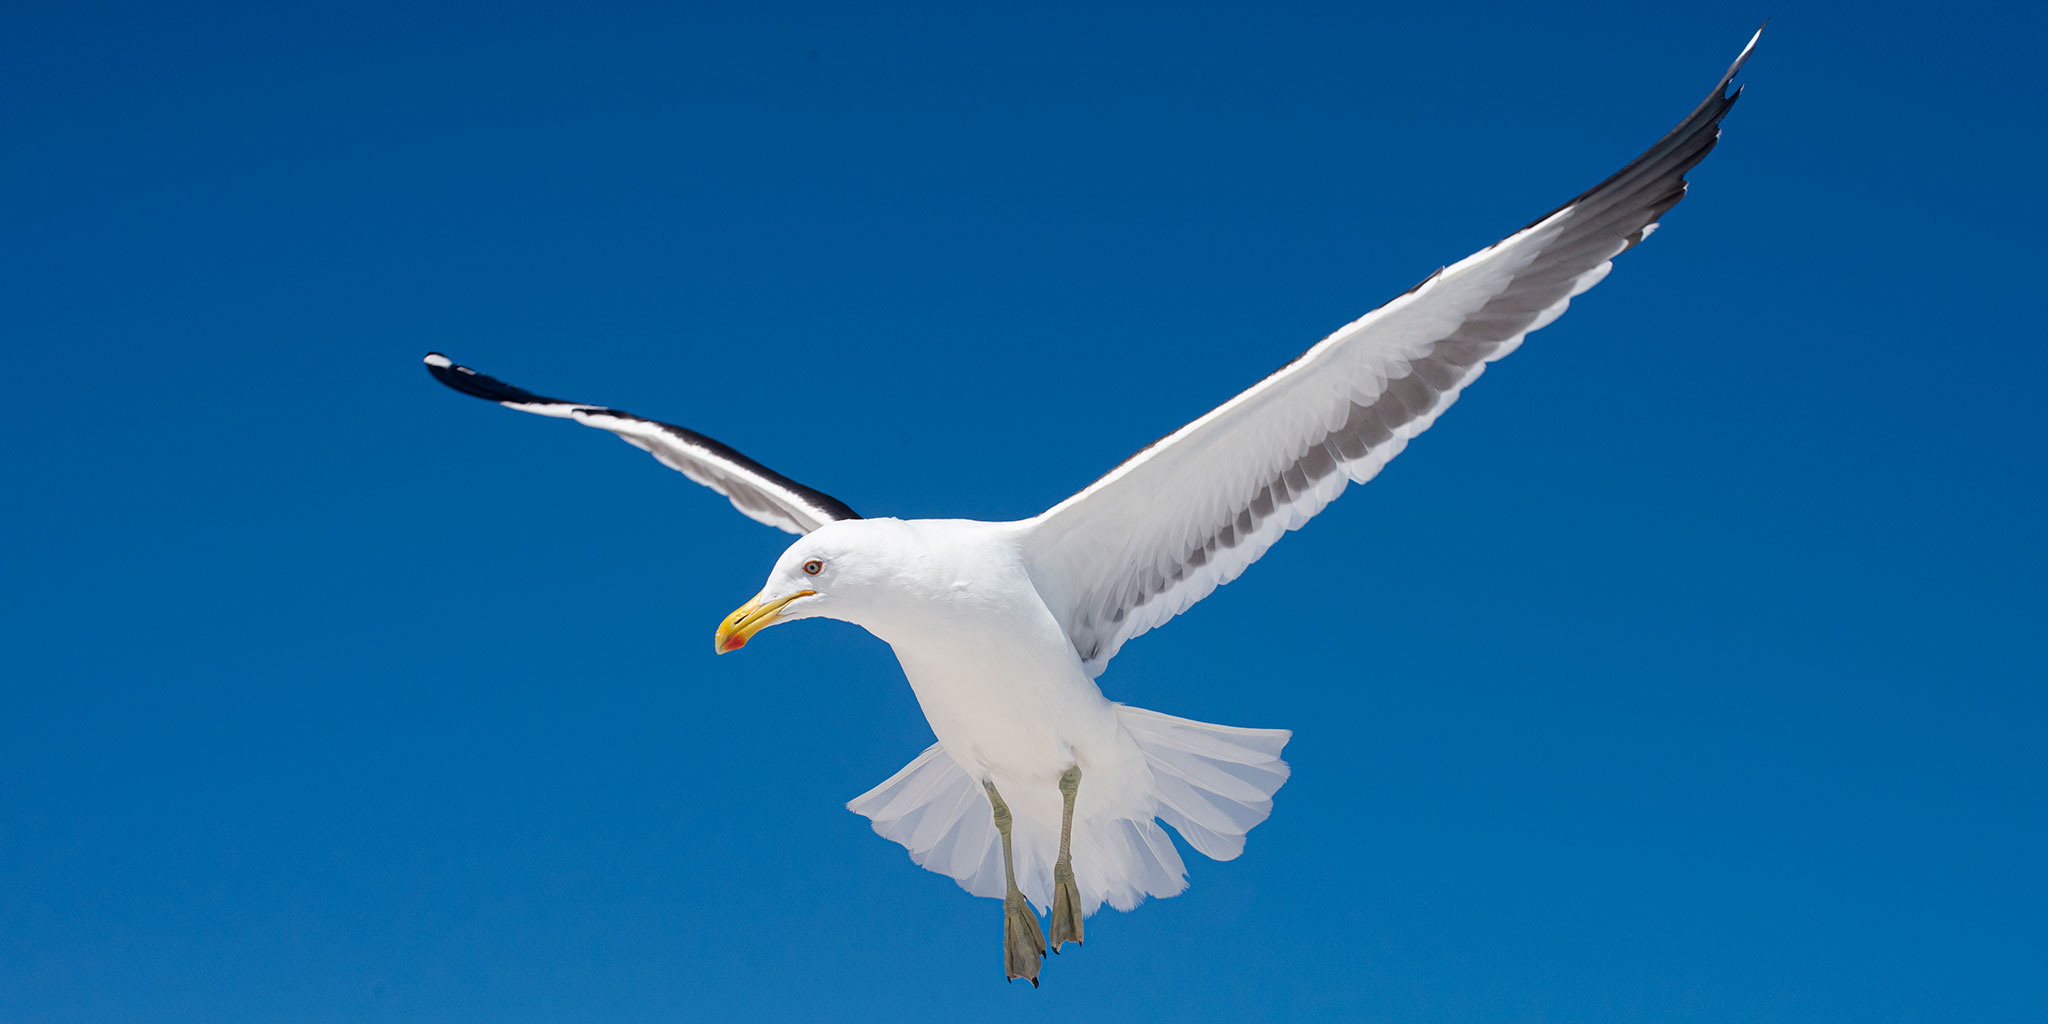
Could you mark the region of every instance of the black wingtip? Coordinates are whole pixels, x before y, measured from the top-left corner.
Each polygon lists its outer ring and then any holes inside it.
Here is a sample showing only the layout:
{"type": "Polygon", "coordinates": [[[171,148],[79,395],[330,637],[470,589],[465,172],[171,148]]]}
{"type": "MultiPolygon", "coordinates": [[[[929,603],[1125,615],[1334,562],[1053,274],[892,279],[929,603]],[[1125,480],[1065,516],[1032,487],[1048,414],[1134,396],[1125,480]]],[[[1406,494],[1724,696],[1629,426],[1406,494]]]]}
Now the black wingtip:
{"type": "Polygon", "coordinates": [[[422,359],[428,371],[439,382],[456,391],[492,402],[527,404],[567,404],[554,399],[546,398],[480,373],[468,367],[456,363],[441,353],[430,352],[422,359]]]}

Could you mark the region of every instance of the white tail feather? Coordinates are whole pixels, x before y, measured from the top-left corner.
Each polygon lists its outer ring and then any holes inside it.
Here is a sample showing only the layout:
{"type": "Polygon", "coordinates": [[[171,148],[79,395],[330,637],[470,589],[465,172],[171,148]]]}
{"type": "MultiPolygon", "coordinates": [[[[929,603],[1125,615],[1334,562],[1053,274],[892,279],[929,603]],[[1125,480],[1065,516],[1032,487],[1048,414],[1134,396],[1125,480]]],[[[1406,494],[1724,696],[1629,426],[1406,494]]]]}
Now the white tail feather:
{"type": "Polygon", "coordinates": [[[1001,898],[1005,893],[999,840],[981,784],[970,776],[936,743],[891,778],[847,804],[849,809],[870,819],[876,833],[905,847],[917,865],[951,877],[974,896],[1001,898]]]}
{"type": "MultiPolygon", "coordinates": [[[[1246,833],[1270,814],[1273,795],[1290,774],[1280,754],[1291,734],[1287,730],[1245,729],[1203,723],[1119,705],[1118,719],[1143,754],[1150,778],[1131,781],[1150,785],[1153,812],[1205,856],[1229,861],[1242,853],[1246,833]]],[[[918,865],[952,878],[974,896],[1000,898],[1005,892],[1000,843],[982,785],[935,744],[888,780],[847,804],[849,809],[870,819],[877,833],[904,846],[918,865]]],[[[1129,911],[1147,896],[1167,898],[1186,889],[1185,864],[1153,816],[1076,818],[1071,845],[1083,914],[1093,913],[1102,902],[1129,911]]],[[[1019,888],[1041,909],[1049,904],[1058,822],[1026,821],[1022,816],[1012,834],[1019,888]]],[[[1019,813],[1028,805],[1016,795],[1005,795],[1019,813]]]]}
{"type": "Polygon", "coordinates": [[[1289,768],[1279,755],[1292,734],[1286,730],[1236,728],[1192,721],[1137,708],[1119,706],[1119,720],[1144,753],[1154,776],[1154,790],[1159,802],[1158,816],[1205,856],[1221,861],[1232,860],[1243,852],[1246,833],[1270,815],[1273,795],[1289,777],[1289,768]]]}

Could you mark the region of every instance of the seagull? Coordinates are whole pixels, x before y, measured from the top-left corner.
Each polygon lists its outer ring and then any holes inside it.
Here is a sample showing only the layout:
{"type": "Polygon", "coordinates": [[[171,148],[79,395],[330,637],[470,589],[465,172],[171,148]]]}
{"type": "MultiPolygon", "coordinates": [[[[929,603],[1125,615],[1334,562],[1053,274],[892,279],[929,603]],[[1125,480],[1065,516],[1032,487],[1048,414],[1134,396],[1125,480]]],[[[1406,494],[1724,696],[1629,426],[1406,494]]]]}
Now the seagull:
{"type": "Polygon", "coordinates": [[[1760,28],[1705,100],[1664,137],[1608,179],[1504,239],[1448,267],[1312,346],[1278,371],[1136,454],[1042,514],[1016,522],[861,517],[844,502],[774,471],[709,436],[613,408],[540,396],[431,353],[423,360],[434,378],[455,390],[517,410],[607,430],[725,498],[747,517],[799,536],[775,562],[760,590],[715,627],[715,652],[738,651],[768,626],[818,616],[854,623],[891,646],[937,741],[900,771],[847,805],[925,868],[951,877],[972,895],[1003,900],[1005,979],[1037,982],[1046,949],[1084,941],[1084,920],[1105,903],[1121,910],[1184,891],[1186,868],[1162,822],[1209,859],[1235,859],[1290,773],[1281,756],[1290,732],[1208,724],[1110,702],[1095,681],[1128,641],[1166,622],[1239,575],[1287,532],[1300,528],[1352,483],[1366,483],[1440,416],[1472,381],[1608,274],[1613,258],[1645,239],[1688,190],[1684,175],[1707,155],[1741,90],[1727,89],[1754,49],[1760,28]]]}

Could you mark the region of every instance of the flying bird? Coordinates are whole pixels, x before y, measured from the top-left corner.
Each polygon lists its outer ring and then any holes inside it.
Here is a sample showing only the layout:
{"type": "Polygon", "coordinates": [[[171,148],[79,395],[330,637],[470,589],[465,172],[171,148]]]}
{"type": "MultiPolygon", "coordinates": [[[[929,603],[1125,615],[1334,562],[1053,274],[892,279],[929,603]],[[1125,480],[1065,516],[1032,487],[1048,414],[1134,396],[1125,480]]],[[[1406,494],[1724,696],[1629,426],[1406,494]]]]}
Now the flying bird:
{"type": "Polygon", "coordinates": [[[1666,136],[1601,184],[1322,339],[1274,374],[1139,452],[1041,515],[1019,521],[864,519],[846,504],[694,431],[612,408],[540,396],[430,353],[425,366],[445,386],[514,409],[606,429],[729,500],[745,516],[800,536],[776,561],[760,591],[715,627],[715,652],[737,651],[770,625],[821,616],[854,623],[891,645],[937,740],[899,772],[847,805],[926,868],[950,876],[973,895],[1003,899],[1005,977],[1037,981],[1047,942],[1036,908],[1047,909],[1051,949],[1084,940],[1084,920],[1106,902],[1120,910],[1185,889],[1185,865],[1161,822],[1210,859],[1235,859],[1290,773],[1281,757],[1289,732],[1208,724],[1109,702],[1095,680],[1128,641],[1166,622],[1238,575],[1352,484],[1370,480],[1484,371],[1607,275],[1613,258],[1645,239],[1688,189],[1683,176],[1708,153],[1740,91],[1727,89],[1757,43],[1753,36],[1710,95],[1666,136]]]}

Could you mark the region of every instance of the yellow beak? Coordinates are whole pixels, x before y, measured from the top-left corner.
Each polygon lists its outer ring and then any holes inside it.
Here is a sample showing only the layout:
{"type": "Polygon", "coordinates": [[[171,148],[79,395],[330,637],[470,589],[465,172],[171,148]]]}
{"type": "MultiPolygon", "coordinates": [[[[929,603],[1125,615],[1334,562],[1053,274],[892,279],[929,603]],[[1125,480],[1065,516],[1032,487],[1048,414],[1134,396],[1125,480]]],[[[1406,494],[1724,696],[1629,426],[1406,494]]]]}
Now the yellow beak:
{"type": "Polygon", "coordinates": [[[815,595],[815,591],[805,590],[763,603],[759,595],[742,605],[721,622],[715,633],[715,653],[722,654],[742,648],[754,634],[779,620],[781,609],[798,598],[815,595]]]}

